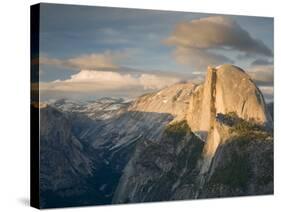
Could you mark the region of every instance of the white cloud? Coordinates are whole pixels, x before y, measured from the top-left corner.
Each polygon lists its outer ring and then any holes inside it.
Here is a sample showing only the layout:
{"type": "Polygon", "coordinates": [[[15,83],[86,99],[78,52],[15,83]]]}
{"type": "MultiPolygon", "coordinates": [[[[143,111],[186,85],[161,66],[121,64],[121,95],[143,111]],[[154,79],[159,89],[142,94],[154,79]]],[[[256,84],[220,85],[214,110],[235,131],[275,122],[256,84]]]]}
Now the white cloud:
{"type": "Polygon", "coordinates": [[[152,89],[157,89],[157,90],[172,84],[176,83],[180,81],[178,78],[169,77],[165,76],[159,76],[151,74],[141,74],[139,78],[138,77],[138,82],[145,90],[152,89]]]}
{"type": "Polygon", "coordinates": [[[124,57],[126,57],[126,53],[122,52],[115,52],[115,53],[108,51],[109,52],[102,53],[96,54],[98,53],[79,55],[81,56],[65,59],[50,58],[47,56],[41,56],[39,60],[40,64],[44,64],[53,65],[64,67],[78,69],[76,70],[87,69],[93,69],[97,70],[102,69],[102,70],[107,69],[115,69],[118,67],[116,64],[117,61],[124,57]]]}
{"type": "Polygon", "coordinates": [[[143,91],[154,90],[160,89],[166,86],[179,82],[181,80],[175,77],[157,75],[144,73],[142,74],[132,74],[128,73],[126,74],[122,74],[118,72],[106,71],[83,70],[78,73],[73,75],[67,80],[58,80],[50,82],[44,83],[40,83],[40,90],[45,91],[52,91],[75,92],[83,92],[87,93],[92,92],[99,92],[108,91],[123,90],[124,92],[128,91],[132,92],[135,88],[137,90],[142,89],[143,91]]]}

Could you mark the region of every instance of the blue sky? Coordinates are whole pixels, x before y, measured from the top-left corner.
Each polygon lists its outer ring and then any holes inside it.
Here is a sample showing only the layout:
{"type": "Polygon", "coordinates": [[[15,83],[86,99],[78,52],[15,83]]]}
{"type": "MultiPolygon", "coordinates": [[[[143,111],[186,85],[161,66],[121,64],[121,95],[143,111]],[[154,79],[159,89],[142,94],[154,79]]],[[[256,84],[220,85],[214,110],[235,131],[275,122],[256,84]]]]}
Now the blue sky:
{"type": "MultiPolygon", "coordinates": [[[[101,7],[97,7],[45,4],[41,4],[40,15],[40,81],[45,84],[46,89],[42,94],[49,98],[59,98],[63,95],[82,98],[94,98],[103,95],[131,96],[161,88],[154,84],[158,81],[170,81],[162,84],[165,86],[176,81],[176,79],[185,80],[193,80],[199,77],[203,78],[207,64],[216,65],[223,63],[233,63],[248,71],[254,77],[258,75],[257,80],[265,91],[272,90],[273,72],[273,18],[238,16],[228,16],[212,14],[147,10],[101,7]],[[91,84],[96,83],[103,72],[112,73],[116,80],[111,84],[118,84],[118,80],[122,80],[122,76],[128,76],[127,81],[133,80],[131,84],[117,87],[108,86],[96,87],[84,86],[80,91],[78,86],[73,90],[68,90],[63,83],[80,83],[87,78],[94,79],[91,84]],[[155,79],[151,85],[143,81],[148,78],[151,83],[155,79]],[[137,87],[132,86],[133,82],[140,83],[137,87]],[[54,81],[61,86],[51,86],[54,81]],[[51,95],[60,93],[60,95],[51,95]]],[[[107,80],[102,78],[100,82],[104,85],[103,80],[107,80]]]]}

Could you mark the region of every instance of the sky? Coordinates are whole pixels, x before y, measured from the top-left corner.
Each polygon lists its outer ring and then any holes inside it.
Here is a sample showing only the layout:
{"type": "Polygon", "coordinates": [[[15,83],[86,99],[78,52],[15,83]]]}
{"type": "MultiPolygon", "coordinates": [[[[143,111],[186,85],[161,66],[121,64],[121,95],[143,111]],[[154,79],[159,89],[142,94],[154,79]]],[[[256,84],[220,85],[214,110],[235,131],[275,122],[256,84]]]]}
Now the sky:
{"type": "Polygon", "coordinates": [[[40,96],[42,100],[65,98],[84,100],[90,100],[103,97],[112,97],[133,98],[142,94],[157,90],[178,82],[187,81],[199,83],[203,80],[208,65],[215,66],[226,63],[234,64],[245,70],[255,81],[264,95],[267,101],[273,101],[273,18],[196,13],[101,7],[48,4],[41,4],[40,11],[40,47],[39,58],[40,96]]]}

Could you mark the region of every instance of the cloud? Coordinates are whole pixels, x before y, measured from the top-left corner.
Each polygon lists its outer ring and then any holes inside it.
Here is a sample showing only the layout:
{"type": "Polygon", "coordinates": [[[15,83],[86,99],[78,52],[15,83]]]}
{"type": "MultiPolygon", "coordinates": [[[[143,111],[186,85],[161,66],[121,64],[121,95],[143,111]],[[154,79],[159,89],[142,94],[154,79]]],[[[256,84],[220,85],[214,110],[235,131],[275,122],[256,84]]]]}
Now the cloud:
{"type": "Polygon", "coordinates": [[[273,87],[274,81],[274,69],[273,62],[270,62],[266,60],[258,59],[257,58],[252,64],[246,71],[257,85],[263,94],[264,97],[267,102],[269,102],[273,101],[274,91],[273,87]]]}
{"type": "Polygon", "coordinates": [[[263,42],[252,37],[249,33],[233,20],[227,17],[219,16],[210,16],[212,17],[203,18],[190,21],[185,21],[178,24],[175,28],[170,37],[163,42],[168,45],[172,45],[176,47],[175,57],[179,62],[197,67],[209,65],[208,63],[217,64],[225,62],[231,62],[231,60],[225,56],[221,54],[214,53],[215,50],[223,50],[227,51],[229,50],[236,51],[245,55],[259,55],[268,57],[272,57],[272,51],[263,42]]]}
{"type": "Polygon", "coordinates": [[[272,65],[254,65],[256,66],[252,66],[246,70],[251,77],[258,85],[263,86],[273,86],[274,74],[274,66],[272,65]]]}
{"type": "Polygon", "coordinates": [[[252,64],[253,66],[260,65],[272,65],[273,63],[274,62],[264,59],[257,59],[253,61],[252,64]]]}
{"type": "Polygon", "coordinates": [[[122,52],[119,52],[113,53],[109,51],[108,52],[102,53],[96,54],[98,53],[80,55],[80,56],[67,59],[64,59],[50,58],[47,56],[41,56],[39,60],[40,64],[45,64],[52,65],[74,69],[80,70],[85,69],[92,70],[90,69],[96,70],[115,69],[118,67],[116,64],[117,61],[126,56],[126,54],[122,52]]]}
{"type": "Polygon", "coordinates": [[[200,75],[205,75],[205,73],[206,72],[196,71],[191,73],[194,75],[197,75],[202,76],[200,75]]]}
{"type": "Polygon", "coordinates": [[[121,90],[125,92],[131,92],[134,90],[139,90],[146,91],[157,90],[169,85],[179,82],[180,81],[177,77],[163,76],[143,73],[141,74],[133,74],[129,73],[123,74],[117,72],[107,71],[83,70],[78,73],[73,75],[67,80],[57,80],[50,82],[40,83],[40,89],[43,91],[52,91],[56,92],[60,91],[65,92],[81,92],[88,93],[97,92],[112,91],[121,90]]]}
{"type": "Polygon", "coordinates": [[[204,51],[200,49],[196,48],[191,48],[177,47],[173,54],[178,63],[188,65],[195,68],[205,68],[209,65],[215,66],[219,64],[226,63],[234,63],[234,61],[222,55],[207,51],[204,51]]]}
{"type": "Polygon", "coordinates": [[[272,95],[274,90],[273,87],[274,86],[261,86],[259,87],[262,92],[269,95],[272,95]]]}

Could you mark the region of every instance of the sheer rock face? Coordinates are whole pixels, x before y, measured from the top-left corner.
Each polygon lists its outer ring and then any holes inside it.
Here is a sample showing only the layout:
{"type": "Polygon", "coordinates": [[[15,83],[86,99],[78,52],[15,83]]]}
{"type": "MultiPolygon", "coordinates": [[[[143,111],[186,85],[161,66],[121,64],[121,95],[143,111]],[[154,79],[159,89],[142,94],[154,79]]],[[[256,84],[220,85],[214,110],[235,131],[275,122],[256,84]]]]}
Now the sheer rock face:
{"type": "Polygon", "coordinates": [[[246,139],[242,136],[232,136],[223,144],[219,145],[211,163],[209,170],[205,174],[204,184],[202,184],[202,188],[198,193],[197,199],[198,198],[230,197],[235,196],[258,195],[273,194],[273,140],[272,135],[265,139],[255,137],[257,138],[246,139]]]}
{"type": "Polygon", "coordinates": [[[266,109],[266,106],[262,94],[248,75],[241,69],[237,67],[229,65],[223,65],[213,71],[216,76],[216,81],[215,94],[216,92],[215,103],[216,113],[221,113],[225,114],[229,112],[237,112],[238,116],[246,120],[253,120],[259,123],[267,123],[272,121],[272,120],[266,109]]]}
{"type": "Polygon", "coordinates": [[[46,185],[46,187],[51,190],[55,191],[70,186],[67,184],[75,184],[75,180],[81,175],[92,175],[93,167],[92,161],[86,156],[83,150],[83,146],[77,138],[72,134],[71,130],[71,126],[69,120],[65,118],[63,114],[50,106],[46,106],[40,110],[40,157],[42,165],[41,164],[42,169],[40,171],[42,177],[46,177],[46,181],[43,181],[49,185],[41,184],[41,188],[44,189],[46,185]],[[73,176],[67,180],[63,177],[70,176],[65,173],[69,173],[73,176]],[[51,169],[52,174],[48,175],[44,172],[50,172],[51,169]]]}
{"type": "Polygon", "coordinates": [[[138,202],[160,201],[173,199],[173,195],[181,183],[186,183],[186,187],[188,187],[188,191],[185,196],[193,197],[196,191],[195,189],[197,184],[196,177],[200,171],[197,167],[197,161],[200,159],[204,144],[204,142],[186,128],[181,135],[176,135],[171,132],[165,131],[161,138],[161,142],[157,143],[147,140],[137,145],[136,150],[131,159],[125,168],[114,195],[113,203],[138,202]]]}
{"type": "Polygon", "coordinates": [[[190,102],[190,105],[187,109],[187,119],[189,124],[194,131],[208,132],[212,126],[216,115],[219,113],[226,114],[230,112],[235,112],[240,117],[246,120],[253,120],[259,123],[266,124],[272,122],[272,119],[266,108],[265,102],[261,93],[249,76],[241,69],[232,65],[223,65],[216,68],[208,67],[204,84],[198,87],[192,95],[190,102]]]}
{"type": "Polygon", "coordinates": [[[74,205],[77,204],[82,203],[82,201],[76,201],[74,197],[86,195],[89,190],[87,186],[87,180],[93,176],[95,167],[94,161],[98,164],[98,160],[92,160],[96,157],[90,153],[85,147],[74,135],[71,130],[71,122],[63,115],[65,114],[50,106],[46,105],[40,108],[40,186],[40,201],[41,207],[58,207],[64,204],[74,205]],[[72,202],[68,198],[74,200],[72,202]]]}
{"type": "Polygon", "coordinates": [[[212,156],[215,152],[217,147],[221,141],[227,139],[220,135],[220,131],[217,127],[216,120],[216,114],[220,113],[225,114],[232,112],[234,112],[242,119],[250,121],[254,121],[261,124],[268,125],[272,125],[272,119],[267,110],[262,94],[254,83],[246,73],[241,69],[235,66],[226,64],[215,68],[208,67],[204,84],[198,87],[196,91],[192,95],[186,118],[192,130],[200,136],[204,140],[208,143],[205,148],[205,154],[208,156],[212,156]]]}

